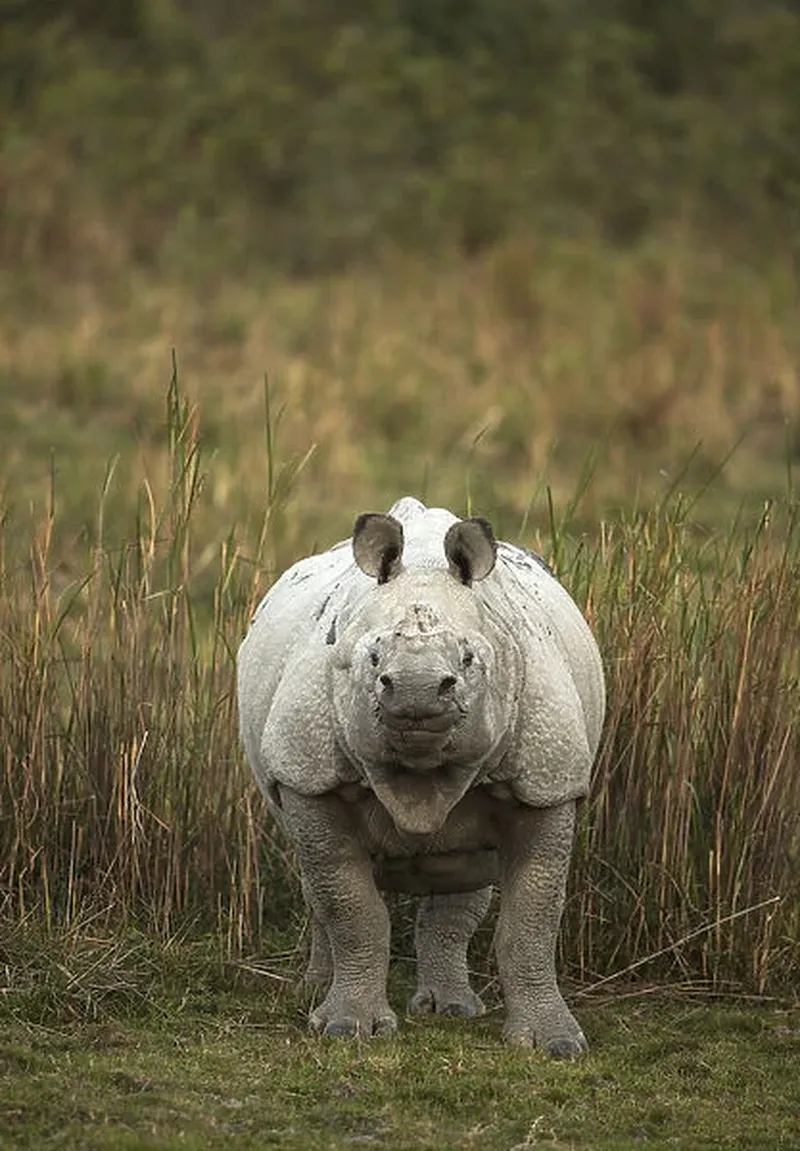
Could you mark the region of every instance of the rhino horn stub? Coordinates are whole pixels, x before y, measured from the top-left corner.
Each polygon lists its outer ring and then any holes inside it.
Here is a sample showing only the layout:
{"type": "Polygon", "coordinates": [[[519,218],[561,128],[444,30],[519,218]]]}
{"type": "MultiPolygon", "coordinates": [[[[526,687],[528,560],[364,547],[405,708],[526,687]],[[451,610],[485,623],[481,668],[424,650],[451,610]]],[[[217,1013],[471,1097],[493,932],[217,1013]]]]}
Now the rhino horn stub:
{"type": "Polygon", "coordinates": [[[452,525],[445,536],[444,548],[451,572],[461,583],[468,586],[487,577],[496,565],[497,546],[493,530],[489,522],[481,517],[476,517],[460,521],[452,525]]]}
{"type": "Polygon", "coordinates": [[[401,562],[404,543],[404,536],[402,524],[390,515],[376,513],[365,513],[358,517],[354,526],[352,543],[355,560],[360,569],[368,575],[377,579],[379,584],[384,584],[397,575],[401,568],[401,562]]]}

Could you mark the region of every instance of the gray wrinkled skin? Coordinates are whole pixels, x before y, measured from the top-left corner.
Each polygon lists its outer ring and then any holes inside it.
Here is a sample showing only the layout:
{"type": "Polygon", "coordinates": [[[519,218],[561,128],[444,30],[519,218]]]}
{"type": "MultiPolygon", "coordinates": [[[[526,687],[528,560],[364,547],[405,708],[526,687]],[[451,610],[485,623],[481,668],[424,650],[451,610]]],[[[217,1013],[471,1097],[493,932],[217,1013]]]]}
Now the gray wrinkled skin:
{"type": "Polygon", "coordinates": [[[450,513],[404,497],[384,516],[358,517],[353,539],[291,567],[264,598],[238,654],[238,689],[242,740],[249,761],[268,802],[296,847],[314,928],[307,980],[327,992],[311,1016],[311,1026],[326,1035],[384,1035],[396,1030],[396,1018],[386,998],[390,926],[381,888],[420,895],[416,932],[418,983],[409,1010],[471,1017],[485,1009],[468,982],[467,943],[487,911],[493,885],[501,890],[495,946],[506,1011],[505,1039],[515,1044],[537,1045],[554,1057],[576,1057],[587,1045],[557,986],[554,957],[572,846],[576,800],[586,794],[604,717],[604,679],[597,646],[577,606],[542,562],[525,550],[495,540],[486,521],[459,521],[450,513]]]}

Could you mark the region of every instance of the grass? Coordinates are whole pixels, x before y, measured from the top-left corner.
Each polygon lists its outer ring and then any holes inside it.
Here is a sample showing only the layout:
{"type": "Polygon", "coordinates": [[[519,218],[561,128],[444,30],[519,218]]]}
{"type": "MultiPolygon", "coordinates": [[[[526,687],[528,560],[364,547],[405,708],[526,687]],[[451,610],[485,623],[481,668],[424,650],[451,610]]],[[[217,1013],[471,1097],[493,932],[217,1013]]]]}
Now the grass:
{"type": "MultiPolygon", "coordinates": [[[[37,1017],[20,989],[3,998],[0,1049],[0,1136],[5,1147],[216,1147],[345,1148],[362,1145],[402,1149],[510,1151],[530,1147],[626,1150],[643,1146],[686,1148],[790,1148],[798,1146],[798,1012],[776,1003],[717,1004],[680,994],[595,999],[583,1004],[582,1017],[594,1048],[589,1060],[569,1066],[505,1048],[499,1043],[500,1019],[496,1010],[480,1021],[406,1019],[399,1039],[358,1043],[321,1042],[306,1035],[285,954],[255,977],[223,963],[176,964],[174,953],[153,954],[152,945],[133,941],[123,954],[114,943],[98,950],[128,988],[128,999],[101,1010],[73,1013],[61,994],[37,1017]]],[[[70,975],[101,983],[99,967],[89,976],[90,956],[72,954],[70,975]]],[[[401,977],[394,995],[409,990],[401,977]]]]}
{"type": "MultiPolygon", "coordinates": [[[[6,521],[0,607],[4,675],[0,689],[2,910],[15,921],[39,916],[48,925],[77,925],[87,914],[170,938],[191,923],[216,933],[231,954],[258,945],[265,927],[290,918],[297,895],[297,877],[239,753],[233,688],[235,651],[259,594],[263,571],[280,565],[280,529],[290,518],[285,501],[305,477],[276,461],[272,423],[264,521],[250,539],[233,523],[213,543],[201,535],[213,500],[203,463],[198,420],[174,378],[167,397],[167,465],[160,496],[146,472],[141,478],[132,531],[124,543],[106,542],[107,498],[116,477],[109,470],[96,511],[94,532],[73,572],[63,574],[55,556],[59,501],[55,482],[25,563],[14,561],[11,520],[6,521]]],[[[680,496],[602,525],[597,539],[571,535],[571,507],[558,513],[551,494],[549,556],[591,619],[606,658],[610,712],[591,796],[583,811],[567,913],[564,963],[583,983],[603,982],[654,954],[664,969],[710,986],[769,992],[796,978],[798,953],[798,727],[796,721],[799,530],[796,505],[791,495],[723,535],[701,531],[680,496]]]]}
{"type": "Polygon", "coordinates": [[[800,425],[794,274],[776,262],[765,276],[675,234],[623,254],[592,241],[570,244],[532,237],[478,258],[433,267],[395,255],[382,266],[299,283],[275,279],[238,283],[223,273],[188,287],[128,271],[69,285],[35,282],[24,292],[18,274],[0,276],[0,484],[15,507],[40,498],[49,454],[55,452],[62,531],[92,536],[92,517],[109,457],[125,461],[108,496],[116,523],[134,500],[142,466],[155,484],[167,468],[168,441],[161,402],[173,347],[179,351],[183,390],[200,411],[204,447],[214,458],[206,479],[212,490],[200,536],[215,538],[221,524],[245,523],[264,500],[263,379],[269,372],[283,460],[308,459],[308,482],[298,487],[281,529],[282,562],[343,533],[365,499],[385,508],[400,489],[429,494],[445,505],[464,506],[466,473],[474,503],[493,512],[499,532],[515,538],[524,520],[529,536],[547,530],[544,502],[534,496],[549,484],[558,508],[567,505],[586,457],[596,458],[595,477],[577,511],[577,526],[587,531],[612,510],[651,505],[677,484],[693,493],[717,479],[697,511],[709,525],[732,520],[743,500],[750,515],[787,488],[786,463],[797,459],[800,425]]]}
{"type": "MultiPolygon", "coordinates": [[[[800,973],[800,728],[797,723],[800,530],[794,472],[800,440],[792,282],[780,268],[765,280],[676,245],[624,255],[522,244],[437,270],[396,257],[381,271],[353,271],[326,281],[161,286],[138,277],[52,290],[39,313],[1,276],[0,376],[0,1017],[3,1021],[0,1141],[9,1146],[213,1146],[235,1137],[241,1145],[436,1147],[796,1146],[796,990],[800,973]],[[302,1034],[303,1003],[293,987],[306,937],[296,870],[241,759],[233,694],[234,653],[258,598],[288,562],[347,535],[356,512],[386,508],[401,491],[492,518],[498,533],[542,551],[587,613],[605,654],[610,710],[591,795],[582,808],[559,963],[594,1049],[585,1067],[559,1069],[500,1048],[497,1012],[474,1027],[408,1021],[395,1045],[318,1046],[302,1034]]],[[[394,998],[404,1000],[412,907],[396,899],[394,998]]],[[[491,1002],[497,1001],[489,924],[477,936],[472,962],[491,1002]]]]}

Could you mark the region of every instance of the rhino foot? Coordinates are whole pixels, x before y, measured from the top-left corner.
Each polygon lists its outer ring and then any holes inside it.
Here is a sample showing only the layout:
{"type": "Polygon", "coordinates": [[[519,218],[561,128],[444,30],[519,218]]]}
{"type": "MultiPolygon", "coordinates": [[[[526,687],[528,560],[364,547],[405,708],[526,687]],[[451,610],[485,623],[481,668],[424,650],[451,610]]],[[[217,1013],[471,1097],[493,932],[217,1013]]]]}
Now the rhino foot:
{"type": "Polygon", "coordinates": [[[584,1037],[581,1033],[578,1037],[550,1040],[545,1049],[548,1056],[555,1059],[561,1059],[572,1060],[580,1057],[588,1051],[588,1045],[584,1037]]]}
{"type": "Polygon", "coordinates": [[[538,1046],[545,1054],[554,1059],[571,1060],[578,1058],[588,1051],[588,1044],[579,1025],[564,1004],[561,1010],[553,1010],[539,1016],[531,1022],[530,1017],[519,1019],[509,1017],[504,1030],[503,1038],[509,1044],[525,1047],[538,1046]]]}
{"type": "Polygon", "coordinates": [[[455,990],[451,989],[425,987],[417,990],[410,1000],[408,1008],[410,1014],[436,1014],[453,1017],[474,1017],[485,1014],[485,1006],[479,996],[469,988],[455,990]]]}
{"type": "Polygon", "coordinates": [[[331,995],[309,1015],[309,1024],[312,1030],[326,1038],[342,1037],[349,1038],[367,1038],[392,1035],[397,1029],[397,1017],[386,1002],[372,1006],[359,1004],[353,1001],[331,1001],[331,995]]]}

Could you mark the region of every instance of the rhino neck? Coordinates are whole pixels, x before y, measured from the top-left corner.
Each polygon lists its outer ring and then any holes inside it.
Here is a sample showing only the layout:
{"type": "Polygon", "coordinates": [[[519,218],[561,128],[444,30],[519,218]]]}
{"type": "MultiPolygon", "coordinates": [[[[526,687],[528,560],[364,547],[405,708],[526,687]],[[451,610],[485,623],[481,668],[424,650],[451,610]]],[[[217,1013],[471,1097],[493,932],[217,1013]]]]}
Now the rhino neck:
{"type": "Polygon", "coordinates": [[[366,776],[375,795],[400,831],[422,835],[435,833],[443,826],[450,812],[474,782],[481,771],[482,764],[460,767],[445,765],[424,774],[415,773],[394,765],[378,764],[366,767],[366,776]]]}

